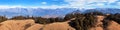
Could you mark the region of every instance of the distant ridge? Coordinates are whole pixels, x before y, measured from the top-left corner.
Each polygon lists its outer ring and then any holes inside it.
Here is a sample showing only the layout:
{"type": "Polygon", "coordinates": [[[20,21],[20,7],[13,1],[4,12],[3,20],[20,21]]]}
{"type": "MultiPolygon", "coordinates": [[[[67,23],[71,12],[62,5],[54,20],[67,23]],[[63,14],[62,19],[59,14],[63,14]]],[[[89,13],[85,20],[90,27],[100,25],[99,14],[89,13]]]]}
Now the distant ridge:
{"type": "Polygon", "coordinates": [[[53,17],[55,14],[55,17],[62,16],[64,16],[69,13],[85,13],[98,11],[103,13],[106,14],[111,14],[120,13],[120,9],[114,8],[99,8],[89,9],[85,9],[71,8],[62,8],[50,9],[36,8],[7,8],[3,9],[0,9],[0,16],[5,16],[10,17],[23,15],[21,16],[29,16],[27,15],[32,16],[41,16],[46,17],[46,14],[48,18],[50,16],[51,18],[51,14],[53,17]]]}
{"type": "Polygon", "coordinates": [[[64,16],[66,14],[76,10],[76,8],[62,8],[52,9],[48,9],[36,8],[7,8],[3,9],[0,9],[0,16],[5,16],[10,17],[23,15],[21,16],[29,16],[27,15],[32,16],[46,16],[47,14],[47,16],[51,15],[55,16],[53,15],[57,16],[55,15],[60,16],[64,16]]]}
{"type": "Polygon", "coordinates": [[[97,11],[105,14],[113,14],[120,13],[120,9],[114,8],[97,8],[95,9],[88,9],[83,12],[84,13],[93,12],[97,11]]]}

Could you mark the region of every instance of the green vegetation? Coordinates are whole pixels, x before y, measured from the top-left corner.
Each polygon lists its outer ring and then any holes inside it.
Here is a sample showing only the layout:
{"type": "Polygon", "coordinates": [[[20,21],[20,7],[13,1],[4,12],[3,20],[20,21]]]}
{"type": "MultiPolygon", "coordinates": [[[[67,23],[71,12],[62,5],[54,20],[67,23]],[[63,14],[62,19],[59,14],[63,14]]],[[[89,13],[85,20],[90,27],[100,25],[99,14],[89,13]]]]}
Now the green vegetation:
{"type": "Polygon", "coordinates": [[[108,20],[111,20],[116,22],[120,24],[120,14],[118,13],[114,14],[111,14],[105,17],[107,18],[104,19],[108,20]]]}
{"type": "Polygon", "coordinates": [[[0,16],[0,22],[6,21],[8,19],[4,16],[0,16]]]}
{"type": "Polygon", "coordinates": [[[86,14],[84,15],[82,14],[78,13],[73,15],[77,18],[76,19],[71,21],[70,23],[69,21],[70,26],[74,27],[76,30],[87,30],[92,27],[94,27],[94,25],[95,25],[97,21],[95,17],[95,16],[88,14],[90,15],[86,14]]]}
{"type": "Polygon", "coordinates": [[[18,20],[28,19],[26,17],[22,16],[14,16],[16,17],[12,17],[11,19],[18,20]]]}

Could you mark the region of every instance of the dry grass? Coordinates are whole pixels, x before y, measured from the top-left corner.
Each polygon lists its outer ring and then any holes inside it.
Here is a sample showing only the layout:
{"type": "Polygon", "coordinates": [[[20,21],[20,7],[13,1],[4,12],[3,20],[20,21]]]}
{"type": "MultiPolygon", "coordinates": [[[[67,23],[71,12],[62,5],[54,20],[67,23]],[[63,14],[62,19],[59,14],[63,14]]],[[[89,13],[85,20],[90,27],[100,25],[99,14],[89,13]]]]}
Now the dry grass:
{"type": "Polygon", "coordinates": [[[25,30],[27,24],[28,25],[34,25],[35,24],[33,20],[32,19],[29,19],[25,20],[8,20],[4,22],[0,23],[3,25],[0,26],[0,30],[8,29],[9,30],[25,30]]]}
{"type": "Polygon", "coordinates": [[[76,30],[74,28],[70,27],[68,23],[70,21],[62,22],[57,22],[49,24],[44,25],[40,24],[36,24],[32,19],[28,19],[26,20],[8,20],[1,23],[0,22],[1,27],[0,25],[0,30],[76,30]]]}
{"type": "Polygon", "coordinates": [[[109,30],[120,30],[120,24],[116,23],[115,21],[111,21],[108,27],[106,28],[109,30]]]}
{"type": "MultiPolygon", "coordinates": [[[[42,24],[36,24],[34,20],[30,19],[25,19],[27,20],[8,20],[0,23],[0,30],[76,30],[67,23],[72,22],[69,20],[70,21],[60,22],[56,22],[44,25],[42,24]]],[[[102,28],[103,24],[102,26],[103,22],[102,22],[105,17],[103,16],[97,16],[97,23],[96,21],[97,25],[96,23],[95,27],[92,27],[88,30],[104,30],[103,26],[102,28]]],[[[119,30],[120,28],[120,24],[118,24],[118,23],[114,21],[111,21],[107,23],[111,23],[107,26],[107,30],[119,30]]]]}
{"type": "Polygon", "coordinates": [[[69,26],[68,21],[64,22],[58,22],[46,25],[45,26],[44,28],[43,26],[43,30],[75,30],[75,29],[69,26]]]}
{"type": "Polygon", "coordinates": [[[40,24],[36,24],[34,25],[33,25],[30,27],[25,30],[39,30],[44,26],[40,24]]]}

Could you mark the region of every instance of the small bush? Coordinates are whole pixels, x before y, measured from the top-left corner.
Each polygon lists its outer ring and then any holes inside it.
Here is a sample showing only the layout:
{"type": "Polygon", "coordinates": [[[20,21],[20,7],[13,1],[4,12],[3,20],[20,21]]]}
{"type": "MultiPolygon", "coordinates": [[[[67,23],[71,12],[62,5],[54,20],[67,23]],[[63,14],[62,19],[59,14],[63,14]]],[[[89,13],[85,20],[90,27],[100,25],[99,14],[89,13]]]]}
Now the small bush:
{"type": "Polygon", "coordinates": [[[6,21],[8,19],[4,16],[0,16],[0,22],[6,21]]]}
{"type": "Polygon", "coordinates": [[[107,27],[108,27],[110,23],[109,23],[111,20],[104,19],[102,22],[103,22],[103,28],[104,30],[108,30],[107,27]]]}
{"type": "Polygon", "coordinates": [[[95,17],[96,16],[90,15],[86,14],[88,15],[77,15],[76,19],[71,21],[70,23],[69,21],[70,26],[74,27],[76,30],[87,30],[92,27],[94,27],[94,25],[95,25],[97,21],[95,17]]]}
{"type": "Polygon", "coordinates": [[[36,23],[43,24],[47,24],[46,20],[48,20],[46,18],[38,17],[33,17],[33,18],[35,22],[36,23]]]}
{"type": "Polygon", "coordinates": [[[24,16],[16,16],[9,19],[13,20],[19,20],[28,19],[24,16]]]}
{"type": "Polygon", "coordinates": [[[104,19],[112,20],[120,24],[120,14],[118,13],[114,14],[111,14],[105,17],[107,18],[104,19]]]}

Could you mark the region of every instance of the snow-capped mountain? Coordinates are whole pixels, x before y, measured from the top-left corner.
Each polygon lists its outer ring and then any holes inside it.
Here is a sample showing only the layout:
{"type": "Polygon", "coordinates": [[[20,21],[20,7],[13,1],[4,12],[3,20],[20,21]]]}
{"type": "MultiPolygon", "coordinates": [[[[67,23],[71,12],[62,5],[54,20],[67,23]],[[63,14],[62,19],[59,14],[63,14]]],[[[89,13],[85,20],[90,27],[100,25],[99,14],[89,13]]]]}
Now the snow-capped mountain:
{"type": "Polygon", "coordinates": [[[48,9],[36,8],[6,8],[8,9],[4,8],[6,9],[0,9],[0,15],[3,16],[4,15],[8,17],[19,16],[19,15],[26,16],[26,15],[33,16],[44,16],[42,17],[49,16],[62,16],[66,14],[76,10],[76,8],[62,8],[52,9],[48,9]]]}
{"type": "Polygon", "coordinates": [[[120,13],[120,9],[112,8],[102,8],[88,9],[84,9],[70,8],[61,8],[53,9],[49,9],[35,8],[7,8],[3,9],[0,9],[0,16],[4,16],[4,15],[8,17],[19,16],[20,15],[25,16],[29,16],[27,15],[32,16],[38,16],[47,17],[45,16],[50,17],[54,16],[55,17],[60,16],[60,17],[65,15],[69,13],[76,13],[77,12],[84,13],[98,11],[104,13],[110,13],[111,14],[120,13]],[[78,10],[79,10],[79,11],[78,12],[78,10]]]}
{"type": "Polygon", "coordinates": [[[98,8],[94,9],[88,9],[83,12],[84,13],[95,12],[96,11],[101,12],[105,14],[111,14],[120,13],[120,9],[114,8],[98,8]]]}

